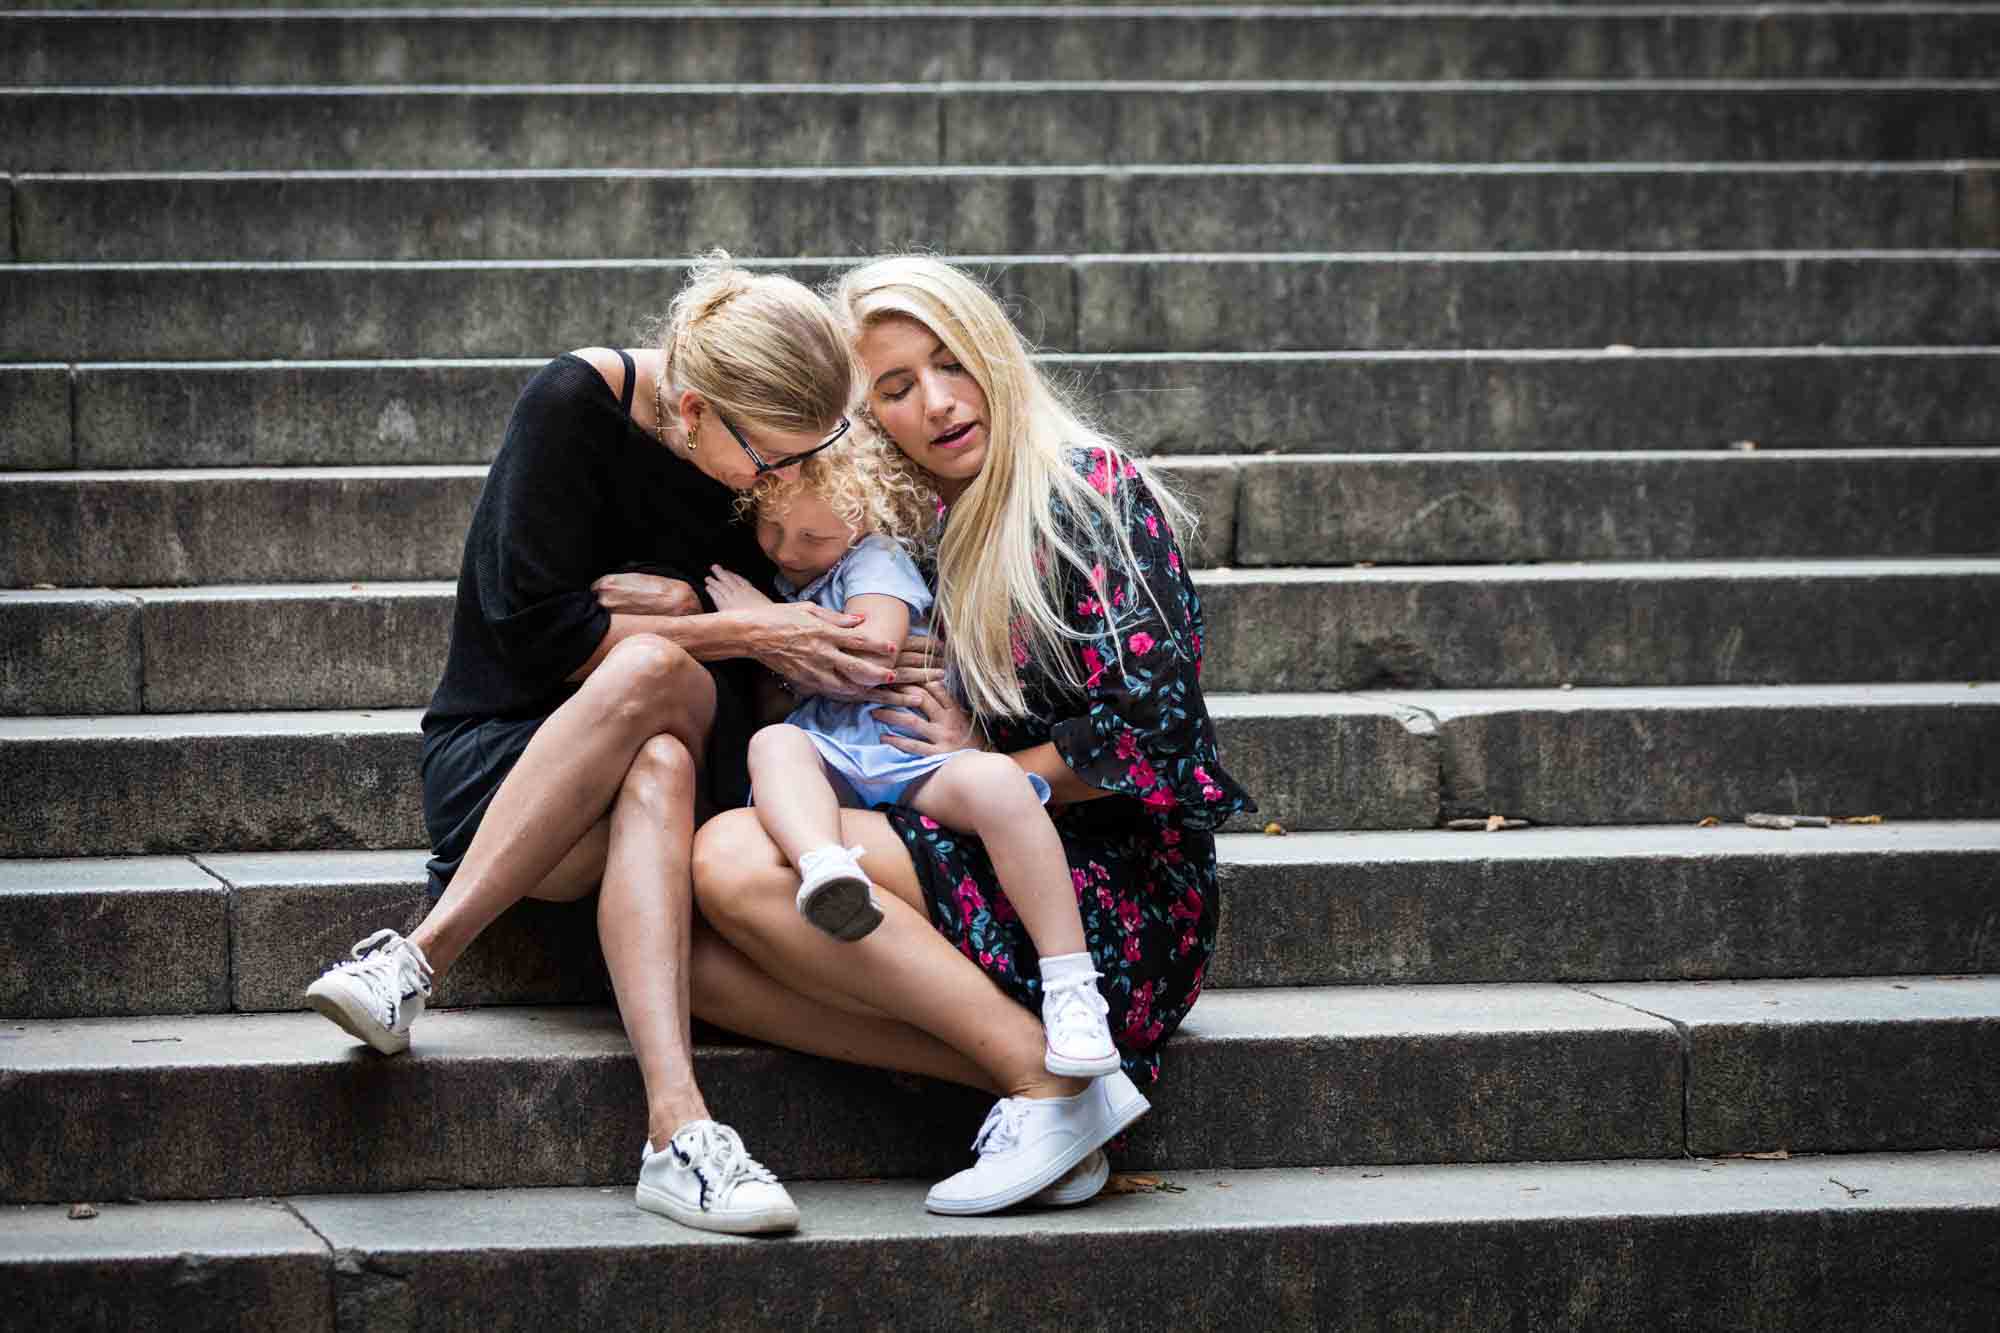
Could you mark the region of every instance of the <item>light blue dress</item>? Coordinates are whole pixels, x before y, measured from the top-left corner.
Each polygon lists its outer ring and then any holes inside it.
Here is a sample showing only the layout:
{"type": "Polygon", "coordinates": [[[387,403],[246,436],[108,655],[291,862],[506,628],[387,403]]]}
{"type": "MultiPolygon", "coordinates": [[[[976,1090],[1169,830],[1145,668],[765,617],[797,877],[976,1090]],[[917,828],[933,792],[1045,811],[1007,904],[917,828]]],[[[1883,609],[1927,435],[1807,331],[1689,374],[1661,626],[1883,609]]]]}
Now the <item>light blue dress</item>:
{"type": "MultiPolygon", "coordinates": [[[[815,697],[803,701],[785,720],[807,732],[830,770],[843,780],[848,790],[840,791],[842,804],[862,808],[901,803],[911,788],[961,751],[931,756],[908,754],[882,741],[885,728],[874,716],[876,704],[815,697]]],[[[805,602],[838,611],[853,597],[869,593],[895,597],[909,606],[911,632],[927,632],[933,597],[911,558],[896,541],[872,534],[853,546],[834,567],[800,590],[780,575],[775,584],[786,601],[805,602]]],[[[1037,775],[1024,773],[1045,804],[1051,795],[1047,782],[1037,775]]]]}

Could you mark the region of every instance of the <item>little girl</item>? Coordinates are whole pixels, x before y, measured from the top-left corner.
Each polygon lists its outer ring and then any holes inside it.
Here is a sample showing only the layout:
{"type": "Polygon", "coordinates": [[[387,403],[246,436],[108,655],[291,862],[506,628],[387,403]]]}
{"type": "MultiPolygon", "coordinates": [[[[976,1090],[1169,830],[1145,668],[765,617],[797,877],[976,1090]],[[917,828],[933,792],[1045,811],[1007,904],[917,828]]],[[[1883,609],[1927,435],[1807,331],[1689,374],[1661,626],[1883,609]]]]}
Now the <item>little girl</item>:
{"type": "MultiPolygon", "coordinates": [[[[1120,1068],[1062,844],[1045,808],[1050,788],[1004,755],[973,748],[940,755],[914,755],[887,744],[871,703],[808,698],[782,722],[755,734],[748,753],[754,806],[766,831],[802,877],[796,905],[806,920],[840,940],[859,940],[880,925],[882,914],[874,887],[858,863],[860,849],[839,845],[839,807],[905,804],[949,829],[977,835],[1040,957],[1046,1069],[1061,1076],[1096,1077],[1120,1068]]],[[[901,541],[931,525],[936,503],[908,478],[900,453],[864,438],[845,449],[810,459],[793,475],[770,473],[749,496],[760,546],[781,571],[777,586],[783,597],[863,616],[872,635],[901,644],[911,630],[925,631],[933,598],[901,541]]],[[[717,609],[730,610],[771,600],[742,577],[717,567],[705,583],[717,609]]]]}

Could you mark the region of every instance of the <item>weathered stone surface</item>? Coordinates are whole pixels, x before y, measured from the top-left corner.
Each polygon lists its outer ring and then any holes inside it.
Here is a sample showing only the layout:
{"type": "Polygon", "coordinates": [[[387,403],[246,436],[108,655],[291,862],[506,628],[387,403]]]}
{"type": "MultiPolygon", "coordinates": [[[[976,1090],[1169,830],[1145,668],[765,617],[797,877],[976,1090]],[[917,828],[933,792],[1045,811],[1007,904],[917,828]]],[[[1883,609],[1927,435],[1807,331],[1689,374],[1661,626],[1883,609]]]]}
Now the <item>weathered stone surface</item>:
{"type": "Polygon", "coordinates": [[[1448,816],[1501,813],[1553,824],[1691,823],[1710,814],[1730,821],[1755,810],[1916,819],[1982,818],[2000,806],[2000,773],[1988,760],[2000,737],[2000,692],[1968,685],[1907,684],[1513,691],[1390,694],[1375,697],[1424,711],[1436,720],[1443,768],[1443,812],[1448,816]]]}
{"type": "Polygon", "coordinates": [[[1294,829],[1387,828],[1428,827],[1435,822],[1439,794],[1436,740],[1425,718],[1411,710],[1342,695],[1218,694],[1208,697],[1228,771],[1249,789],[1258,803],[1257,824],[1273,821],[1294,829]]]}
{"type": "Polygon", "coordinates": [[[1758,451],[1426,457],[1317,456],[1251,460],[1243,470],[1237,565],[1576,560],[1660,560],[1969,554],[2000,551],[2000,533],[1990,516],[2000,510],[2000,452],[1984,450],[1758,451]]]}
{"type": "Polygon", "coordinates": [[[1185,83],[1063,84],[973,82],[941,85],[741,85],[613,89],[244,90],[120,89],[98,93],[30,89],[0,92],[0,115],[19,129],[0,164],[12,172],[757,166],[1423,162],[1926,161],[1977,159],[1993,143],[2000,116],[1988,83],[1900,84],[1857,98],[1839,84],[1712,88],[1684,85],[1502,83],[1409,87],[1316,83],[1271,86],[1185,83]]]}
{"type": "MultiPolygon", "coordinates": [[[[1048,356],[1041,361],[1142,453],[1166,454],[1361,452],[1370,454],[1573,449],[1633,451],[1713,446],[1754,438],[1766,449],[1852,445],[1983,445],[2000,438],[2000,401],[1983,390],[2000,372],[2000,353],[1991,348],[1827,349],[1789,350],[1349,353],[1208,355],[1048,356]]],[[[497,451],[513,401],[541,359],[524,360],[90,365],[78,367],[78,445],[84,466],[99,468],[484,463],[497,451]]]]}
{"type": "MultiPolygon", "coordinates": [[[[10,1083],[9,1132],[22,1150],[0,1165],[0,1198],[25,1202],[135,1193],[150,1198],[295,1192],[602,1183],[629,1186],[633,1145],[644,1138],[644,1103],[631,1051],[612,1011],[578,1006],[428,1013],[408,1055],[386,1062],[313,1013],[27,1023],[0,1053],[10,1083]],[[148,1150],[159,1141],[181,1145],[172,1155],[148,1150]]],[[[1154,1112],[1131,1132],[1132,1166],[1335,1164],[1346,1161],[1494,1160],[1660,1156],[1678,1148],[1681,1104],[1679,1044],[1669,1024],[1558,986],[1219,993],[1205,997],[1172,1046],[1154,1112]]],[[[696,1065],[705,1094],[781,1176],[808,1178],[922,1174],[955,1168],[990,1099],[960,1088],[907,1091],[875,1073],[759,1047],[703,1047],[696,1065]]]]}
{"type": "Polygon", "coordinates": [[[1396,833],[1308,834],[1278,838],[1247,832],[1219,838],[1223,920],[1210,978],[1221,987],[1412,983],[1760,978],[1821,975],[2000,972],[2000,934],[1987,926],[1991,885],[2000,869],[2000,825],[1926,822],[1831,829],[1784,839],[1742,828],[1531,829],[1497,834],[1396,833]]]}
{"type": "MultiPolygon", "coordinates": [[[[304,989],[328,965],[345,957],[352,944],[383,927],[409,931],[428,911],[424,851],[406,852],[223,854],[201,856],[200,863],[232,889],[233,932],[230,943],[231,1007],[241,1011],[301,1009],[304,989]]],[[[595,897],[576,904],[518,903],[481,934],[439,982],[432,1001],[435,1006],[601,1001],[610,997],[596,935],[595,897]]]]}
{"type": "Polygon", "coordinates": [[[1162,459],[1156,466],[1167,482],[1192,510],[1198,521],[1197,536],[1186,553],[1190,565],[1201,567],[1232,564],[1239,520],[1240,459],[1162,459]]]}
{"type": "Polygon", "coordinates": [[[446,584],[267,585],[143,591],[135,595],[143,608],[146,664],[145,695],[147,712],[193,712],[206,710],[413,707],[425,703],[442,670],[451,628],[453,594],[446,584]]]}
{"type": "Polygon", "coordinates": [[[1764,449],[1864,445],[1985,445],[2000,437],[2000,402],[1984,390],[2000,373],[2000,352],[1990,348],[1749,348],[1724,350],[1327,352],[1049,357],[1044,363],[1080,378],[1110,423],[1148,451],[1167,453],[1420,453],[1572,449],[1626,451],[1702,448],[1755,439],[1764,449]]]}
{"type": "Polygon", "coordinates": [[[9,1289],[10,1317],[23,1328],[132,1330],[139,1333],[282,1328],[308,1333],[335,1329],[333,1260],[324,1241],[286,1206],[271,1201],[137,1204],[106,1201],[88,1221],[72,1220],[63,1205],[0,1210],[0,1281],[9,1289]]]}
{"type": "MultiPolygon", "coordinates": [[[[0,716],[30,714],[77,714],[137,711],[141,697],[142,667],[138,606],[131,596],[100,588],[68,591],[0,590],[0,716]]],[[[32,531],[9,530],[10,541],[17,535],[33,541],[32,531]]]]}
{"type": "Polygon", "coordinates": [[[424,844],[416,777],[418,750],[417,717],[412,711],[338,714],[278,713],[0,720],[0,770],[10,774],[11,814],[0,826],[0,857],[114,855],[199,850],[406,847],[424,844]]]}
{"type": "Polygon", "coordinates": [[[24,1018],[79,1017],[220,1010],[228,1007],[230,908],[227,888],[184,857],[78,861],[0,860],[0,1015],[24,1018]]]}
{"type": "Polygon", "coordinates": [[[1974,78],[1991,75],[2000,21],[1980,11],[1716,13],[1698,25],[1662,13],[1518,14],[1497,11],[1407,16],[1393,13],[1154,10],[1095,16],[1086,8],[1018,15],[880,11],[817,17],[756,12],[569,14],[547,8],[486,16],[294,16],[284,19],[210,15],[0,17],[0,37],[13,51],[16,83],[50,86],[132,84],[531,84],[557,71],[587,69],[596,83],[837,82],[892,73],[924,80],[1088,80],[1126,69],[1160,80],[1285,80],[1974,78]]]}
{"type": "Polygon", "coordinates": [[[2000,261],[1971,254],[1919,252],[1900,256],[1679,254],[1647,255],[1214,256],[1176,258],[1117,256],[1077,261],[1076,332],[1068,347],[1090,352],[1293,350],[1345,348],[1690,346],[1848,344],[1981,344],[2000,339],[2000,261]]]}
{"type": "Polygon", "coordinates": [[[2000,1065],[1991,1056],[2000,1040],[2000,981],[1992,977],[1909,977],[1727,982],[1589,987],[1591,992],[1672,1020],[1684,1032],[1689,1051],[1688,1150],[1698,1155],[1773,1150],[1847,1152],[1879,1149],[1978,1148],[2000,1147],[2000,1065]]]}
{"type": "Polygon", "coordinates": [[[467,525],[485,476],[478,467],[386,469],[312,468],[27,474],[0,478],[0,526],[13,533],[40,529],[49,539],[19,541],[0,548],[0,585],[100,583],[157,587],[187,584],[450,578],[456,575],[467,525]]]}
{"type": "Polygon", "coordinates": [[[70,425],[69,368],[58,365],[0,365],[0,473],[17,469],[56,468],[70,466],[74,455],[70,425]]]}
{"type": "MultiPolygon", "coordinates": [[[[0,356],[51,355],[106,359],[235,357],[518,356],[596,345],[666,306],[694,261],[623,261],[585,263],[284,265],[19,266],[7,276],[21,298],[21,318],[0,326],[0,356]]],[[[1075,328],[1071,275],[1062,261],[1030,256],[979,265],[1033,341],[1069,342],[1075,328]]],[[[745,260],[754,267],[780,269],[811,285],[845,266],[820,260],[771,264],[745,260]]]]}
{"type": "MultiPolygon", "coordinates": [[[[506,361],[84,365],[77,368],[77,446],[80,465],[93,468],[484,464],[498,451],[513,403],[545,357],[506,361]]],[[[630,312],[589,340],[597,344],[631,330],[639,312],[630,312]]],[[[663,310],[669,293],[662,289],[654,300],[663,310]]]]}
{"type": "Polygon", "coordinates": [[[1871,561],[1574,564],[1306,570],[1212,570],[1199,578],[1206,618],[1204,683],[1216,690],[1440,689],[1563,685],[1658,685],[1976,679],[2000,675],[2000,561],[1871,561]]]}
{"type": "Polygon", "coordinates": [[[1238,167],[845,169],[740,171],[450,172],[319,175],[290,172],[20,177],[15,186],[20,261],[577,259],[658,258],[663,234],[696,237],[738,253],[764,255],[870,254],[919,246],[966,254],[1316,251],[1334,237],[1348,251],[1914,248],[1976,244],[1960,195],[1984,178],[1974,168],[1931,165],[1703,166],[1238,167]]]}
{"type": "Polygon", "coordinates": [[[1992,248],[2000,245],[2000,170],[1982,167],[1970,170],[1960,183],[1957,217],[1958,221],[1957,243],[1962,246],[1992,248]]]}

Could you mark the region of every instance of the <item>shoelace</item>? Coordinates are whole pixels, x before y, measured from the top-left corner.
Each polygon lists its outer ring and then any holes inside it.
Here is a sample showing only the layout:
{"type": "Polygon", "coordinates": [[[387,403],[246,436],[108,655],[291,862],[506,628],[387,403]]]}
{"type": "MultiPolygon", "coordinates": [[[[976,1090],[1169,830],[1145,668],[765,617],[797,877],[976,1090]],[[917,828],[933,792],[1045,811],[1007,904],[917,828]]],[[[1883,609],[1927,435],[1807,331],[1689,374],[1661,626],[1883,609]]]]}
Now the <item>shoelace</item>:
{"type": "Polygon", "coordinates": [[[983,1156],[988,1152],[1003,1152],[1017,1144],[1028,1109],[1022,1098],[1003,1098],[994,1104],[974,1139],[972,1146],[974,1152],[983,1156]]]}
{"type": "Polygon", "coordinates": [[[1058,1038],[1093,1035],[1110,1008],[1097,988],[1095,975],[1054,983],[1044,983],[1044,1022],[1058,1038]]]}
{"type": "Polygon", "coordinates": [[[430,969],[418,960],[413,950],[402,948],[404,938],[394,930],[382,929],[356,944],[351,950],[351,959],[338,965],[336,971],[352,977],[364,987],[379,1018],[387,1025],[391,1023],[405,992],[403,978],[406,969],[416,972],[420,986],[429,979],[430,969]]]}
{"type": "Polygon", "coordinates": [[[711,1189],[718,1201],[727,1197],[736,1185],[745,1181],[778,1184],[776,1176],[749,1154],[737,1132],[725,1125],[711,1124],[701,1127],[692,1153],[676,1142],[675,1146],[685,1162],[694,1168],[702,1187],[701,1206],[708,1206],[711,1189]]]}

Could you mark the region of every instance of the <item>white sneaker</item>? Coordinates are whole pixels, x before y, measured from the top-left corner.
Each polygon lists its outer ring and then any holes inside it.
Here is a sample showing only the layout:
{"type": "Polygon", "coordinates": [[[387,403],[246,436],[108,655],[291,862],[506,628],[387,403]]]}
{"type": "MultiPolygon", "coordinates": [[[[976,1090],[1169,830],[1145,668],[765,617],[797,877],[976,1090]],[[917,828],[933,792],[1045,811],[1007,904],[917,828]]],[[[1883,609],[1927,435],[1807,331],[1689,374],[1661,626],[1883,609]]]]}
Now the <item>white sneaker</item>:
{"type": "Polygon", "coordinates": [[[846,942],[861,939],[878,927],[883,918],[873,887],[858,861],[864,849],[832,845],[806,853],[800,860],[801,885],[795,902],[800,915],[823,931],[846,942]]]}
{"type": "Polygon", "coordinates": [[[794,1202],[775,1176],[748,1154],[739,1135],[733,1129],[707,1118],[681,1127],[664,1150],[657,1151],[647,1142],[635,1194],[637,1206],[697,1229],[738,1234],[791,1231],[797,1227],[800,1215],[794,1202]]]}
{"type": "Polygon", "coordinates": [[[306,997],[311,1007],[384,1055],[400,1053],[410,1046],[410,1026],[424,1011],[431,992],[432,970],[420,948],[394,931],[383,929],[355,944],[351,959],[335,965],[307,988],[306,997]]]}
{"type": "Polygon", "coordinates": [[[1023,1201],[1047,1187],[1149,1110],[1149,1102],[1121,1071],[1093,1081],[1082,1093],[1061,1099],[1004,1098],[994,1105],[973,1143],[980,1161],[933,1187],[925,1202],[931,1211],[955,1216],[995,1212],[1023,1201]]]}
{"type": "Polygon", "coordinates": [[[1050,1186],[1032,1196],[1031,1202],[1038,1205],[1053,1206],[1072,1206],[1089,1201],[1102,1191],[1107,1183],[1110,1175],[1107,1156],[1100,1150],[1092,1152],[1050,1186]]]}
{"type": "Polygon", "coordinates": [[[1043,982],[1042,1018],[1046,1039],[1045,1066],[1049,1072],[1070,1077],[1100,1077],[1120,1069],[1121,1059],[1107,1026],[1108,1005],[1097,988],[1095,973],[1088,976],[1055,983],[1043,982]]]}

